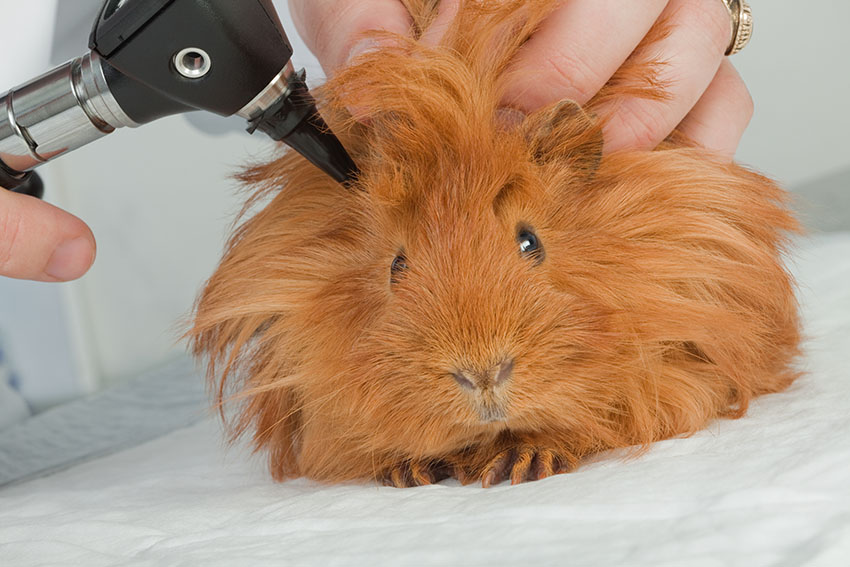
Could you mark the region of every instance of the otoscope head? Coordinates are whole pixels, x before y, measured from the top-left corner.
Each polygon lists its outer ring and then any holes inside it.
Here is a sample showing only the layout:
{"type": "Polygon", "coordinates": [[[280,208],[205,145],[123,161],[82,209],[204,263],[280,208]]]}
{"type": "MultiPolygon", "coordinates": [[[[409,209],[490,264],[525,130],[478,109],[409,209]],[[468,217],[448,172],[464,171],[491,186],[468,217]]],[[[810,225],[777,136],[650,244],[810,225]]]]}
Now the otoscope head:
{"type": "Polygon", "coordinates": [[[284,142],[340,183],[350,182],[357,173],[357,168],[340,142],[332,133],[318,112],[314,99],[310,94],[305,81],[305,71],[301,70],[287,75],[287,91],[268,107],[250,118],[248,131],[252,133],[258,129],[269,135],[272,139],[284,142]]]}
{"type": "Polygon", "coordinates": [[[29,82],[0,95],[0,110],[5,115],[0,122],[0,188],[24,187],[34,195],[41,189],[32,169],[125,127],[136,127],[166,116],[198,110],[210,111],[223,116],[240,115],[250,122],[249,132],[260,129],[279,141],[285,142],[339,182],[349,181],[357,169],[341,144],[321,118],[307,88],[303,71],[295,73],[291,64],[292,49],[270,0],[106,0],[92,30],[88,53],[55,68],[29,82]]]}
{"type": "Polygon", "coordinates": [[[295,73],[290,62],[293,51],[270,0],[107,0],[92,30],[89,47],[100,56],[103,73],[111,94],[132,121],[141,125],[160,117],[196,110],[206,110],[225,116],[236,114],[248,119],[250,133],[258,129],[289,145],[339,182],[347,181],[356,170],[352,160],[321,118],[307,88],[303,71],[295,73]]]}

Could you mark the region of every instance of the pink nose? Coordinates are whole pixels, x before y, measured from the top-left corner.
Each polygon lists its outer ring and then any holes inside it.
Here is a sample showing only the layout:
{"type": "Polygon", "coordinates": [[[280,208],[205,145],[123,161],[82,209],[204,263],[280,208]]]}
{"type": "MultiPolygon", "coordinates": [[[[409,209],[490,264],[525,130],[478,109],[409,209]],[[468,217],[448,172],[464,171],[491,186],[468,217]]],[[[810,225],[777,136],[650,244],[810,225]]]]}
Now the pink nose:
{"type": "Polygon", "coordinates": [[[481,389],[483,390],[492,389],[506,382],[510,379],[514,365],[513,359],[507,359],[484,371],[462,369],[453,373],[453,376],[460,386],[466,389],[472,390],[481,389]]]}

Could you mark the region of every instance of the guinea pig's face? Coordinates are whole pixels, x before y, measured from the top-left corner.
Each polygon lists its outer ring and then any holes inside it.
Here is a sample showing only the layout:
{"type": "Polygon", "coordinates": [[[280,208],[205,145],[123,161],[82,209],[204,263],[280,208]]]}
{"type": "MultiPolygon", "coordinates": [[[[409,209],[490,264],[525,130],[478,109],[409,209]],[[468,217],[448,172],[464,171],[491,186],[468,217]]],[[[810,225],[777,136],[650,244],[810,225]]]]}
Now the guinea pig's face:
{"type": "MultiPolygon", "coordinates": [[[[525,137],[517,137],[516,146],[503,142],[466,157],[466,162],[437,176],[405,181],[417,185],[410,198],[388,203],[370,201],[361,233],[372,234],[371,258],[346,279],[364,286],[350,298],[362,294],[377,297],[366,311],[352,307],[350,325],[360,325],[359,337],[350,349],[351,366],[342,373],[339,387],[369,389],[366,398],[346,397],[356,403],[345,413],[362,416],[363,432],[384,449],[411,452],[416,456],[438,455],[494,436],[503,431],[563,429],[573,416],[594,403],[593,382],[581,375],[599,364],[589,361],[605,342],[604,319],[562,285],[565,255],[571,254],[563,190],[582,183],[588,172],[558,164],[537,163],[525,137]]],[[[369,179],[386,179],[366,172],[364,192],[381,193],[381,187],[369,187],[369,179]]],[[[356,421],[346,426],[357,430],[356,421]]]]}

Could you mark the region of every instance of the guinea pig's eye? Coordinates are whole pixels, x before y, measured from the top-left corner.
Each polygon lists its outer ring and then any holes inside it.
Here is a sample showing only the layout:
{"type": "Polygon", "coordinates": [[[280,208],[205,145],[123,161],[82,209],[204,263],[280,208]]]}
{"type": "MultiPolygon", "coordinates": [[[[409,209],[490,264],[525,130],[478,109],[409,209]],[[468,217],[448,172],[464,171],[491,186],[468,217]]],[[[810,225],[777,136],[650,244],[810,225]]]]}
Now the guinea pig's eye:
{"type": "Polygon", "coordinates": [[[408,268],[405,257],[403,253],[399,253],[394,259],[391,266],[391,283],[396,283],[403,272],[407,270],[408,268]]]}
{"type": "Polygon", "coordinates": [[[519,227],[517,234],[517,241],[519,245],[521,256],[528,257],[534,259],[538,263],[542,262],[543,258],[543,250],[541,242],[535,233],[530,229],[526,227],[519,227]]]}

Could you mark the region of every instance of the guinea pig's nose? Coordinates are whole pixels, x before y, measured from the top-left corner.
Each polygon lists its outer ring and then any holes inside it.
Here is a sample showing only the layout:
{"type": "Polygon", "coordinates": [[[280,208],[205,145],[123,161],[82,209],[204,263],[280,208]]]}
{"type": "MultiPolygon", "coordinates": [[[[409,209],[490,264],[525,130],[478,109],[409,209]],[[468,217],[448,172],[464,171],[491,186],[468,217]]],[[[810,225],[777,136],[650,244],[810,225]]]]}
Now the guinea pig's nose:
{"type": "Polygon", "coordinates": [[[452,374],[461,387],[472,390],[479,389],[487,389],[494,388],[508,381],[512,373],[514,365],[513,359],[506,359],[485,371],[461,369],[452,374]]]}

